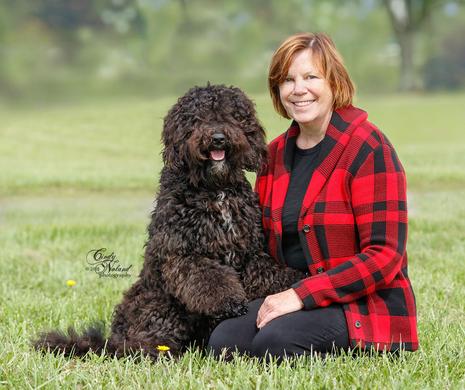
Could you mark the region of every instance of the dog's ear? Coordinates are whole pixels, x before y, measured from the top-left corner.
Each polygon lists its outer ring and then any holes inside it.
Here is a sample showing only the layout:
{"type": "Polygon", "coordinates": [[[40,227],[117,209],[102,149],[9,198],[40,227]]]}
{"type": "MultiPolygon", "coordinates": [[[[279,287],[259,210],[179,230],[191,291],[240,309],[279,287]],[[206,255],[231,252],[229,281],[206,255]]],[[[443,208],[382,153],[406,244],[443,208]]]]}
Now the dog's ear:
{"type": "Polygon", "coordinates": [[[244,167],[247,171],[258,172],[262,169],[264,163],[266,163],[268,154],[266,142],[265,137],[265,132],[263,128],[256,117],[254,116],[248,121],[245,131],[246,136],[250,145],[250,150],[247,154],[245,162],[244,167]]]}
{"type": "Polygon", "coordinates": [[[184,97],[179,98],[177,102],[169,111],[164,119],[164,124],[162,134],[163,151],[162,154],[164,165],[170,169],[178,169],[182,167],[184,159],[186,135],[187,131],[186,130],[190,124],[190,116],[186,115],[183,99],[185,100],[185,95],[184,97]]]}
{"type": "Polygon", "coordinates": [[[171,169],[175,169],[180,167],[180,161],[179,150],[177,150],[177,146],[176,137],[177,132],[176,123],[169,119],[169,113],[165,120],[165,122],[162,134],[162,141],[164,146],[162,154],[163,160],[165,167],[171,169]]]}
{"type": "Polygon", "coordinates": [[[248,171],[257,172],[261,170],[267,159],[267,148],[264,128],[263,128],[256,115],[255,107],[254,103],[250,100],[244,92],[237,88],[230,88],[234,95],[232,99],[234,103],[234,110],[233,115],[236,121],[240,123],[248,142],[250,146],[250,150],[247,152],[243,168],[248,171]]]}
{"type": "Polygon", "coordinates": [[[187,91],[185,95],[181,96],[169,111],[164,119],[164,125],[162,135],[162,140],[164,147],[162,155],[165,167],[172,169],[184,168],[187,150],[187,140],[192,132],[198,121],[199,113],[199,104],[201,87],[194,87],[187,91]]]}

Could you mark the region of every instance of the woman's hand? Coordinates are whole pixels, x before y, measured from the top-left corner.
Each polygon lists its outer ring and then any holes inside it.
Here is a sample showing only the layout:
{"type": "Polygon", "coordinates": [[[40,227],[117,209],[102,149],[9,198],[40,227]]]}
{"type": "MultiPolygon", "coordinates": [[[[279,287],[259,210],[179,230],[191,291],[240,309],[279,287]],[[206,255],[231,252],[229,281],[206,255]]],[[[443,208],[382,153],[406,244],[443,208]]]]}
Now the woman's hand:
{"type": "Polygon", "coordinates": [[[256,324],[258,328],[261,328],[274,319],[285,314],[300,310],[304,307],[303,303],[297,294],[291,287],[290,289],[284,291],[276,294],[267,296],[265,299],[258,312],[256,324]]]}

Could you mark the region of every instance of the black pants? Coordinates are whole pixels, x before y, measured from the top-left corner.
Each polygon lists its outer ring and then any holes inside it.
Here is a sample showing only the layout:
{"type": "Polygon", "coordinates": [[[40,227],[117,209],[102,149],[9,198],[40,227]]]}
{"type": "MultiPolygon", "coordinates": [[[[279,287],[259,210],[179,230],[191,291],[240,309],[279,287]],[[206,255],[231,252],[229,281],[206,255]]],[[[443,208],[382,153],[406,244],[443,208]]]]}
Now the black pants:
{"type": "Polygon", "coordinates": [[[323,308],[319,308],[307,311],[302,310],[284,315],[273,320],[259,330],[256,326],[257,313],[264,299],[257,299],[249,304],[249,309],[246,315],[225,320],[218,325],[211,334],[208,346],[215,356],[219,356],[225,348],[227,360],[231,357],[231,352],[237,351],[242,354],[263,358],[273,357],[280,361],[286,356],[291,356],[315,353],[321,353],[322,355],[340,350],[347,350],[349,346],[349,336],[345,316],[341,305],[333,305],[323,308]]]}

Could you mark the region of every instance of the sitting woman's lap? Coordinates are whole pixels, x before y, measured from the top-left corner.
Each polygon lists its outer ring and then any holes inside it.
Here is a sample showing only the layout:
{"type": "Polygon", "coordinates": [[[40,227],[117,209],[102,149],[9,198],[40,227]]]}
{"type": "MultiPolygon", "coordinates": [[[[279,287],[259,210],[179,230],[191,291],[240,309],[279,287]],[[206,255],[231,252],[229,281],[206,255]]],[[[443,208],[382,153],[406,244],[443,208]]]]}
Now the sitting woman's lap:
{"type": "Polygon", "coordinates": [[[215,356],[219,356],[225,348],[227,350],[226,357],[229,358],[234,351],[251,356],[260,357],[270,356],[281,359],[285,356],[290,356],[314,353],[329,353],[342,349],[347,350],[349,346],[349,339],[347,326],[344,313],[341,305],[333,305],[323,308],[319,308],[308,311],[303,310],[287,314],[275,319],[259,330],[256,326],[257,313],[264,299],[257,299],[249,304],[249,309],[247,314],[243,316],[229,319],[222,322],[212,332],[208,345],[215,356]]]}

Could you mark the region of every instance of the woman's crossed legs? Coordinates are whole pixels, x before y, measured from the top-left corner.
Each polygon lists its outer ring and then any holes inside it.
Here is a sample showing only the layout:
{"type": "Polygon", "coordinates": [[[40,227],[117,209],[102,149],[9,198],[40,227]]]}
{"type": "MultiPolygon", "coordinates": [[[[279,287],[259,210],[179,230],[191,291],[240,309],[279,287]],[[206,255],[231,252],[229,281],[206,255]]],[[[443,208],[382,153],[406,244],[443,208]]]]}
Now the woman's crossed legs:
{"type": "Polygon", "coordinates": [[[341,305],[333,305],[323,308],[319,308],[307,311],[302,310],[284,315],[273,320],[261,329],[256,328],[256,321],[258,310],[265,299],[257,299],[249,304],[249,309],[247,314],[239,317],[228,319],[220,323],[211,334],[208,346],[217,357],[226,349],[226,358],[231,359],[231,352],[237,351],[242,354],[262,358],[270,356],[280,361],[286,356],[295,356],[314,353],[324,354],[348,349],[349,345],[348,331],[344,312],[341,305]]]}

